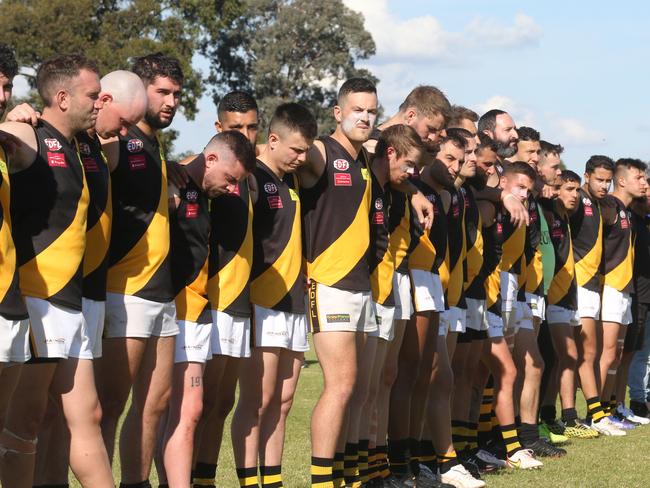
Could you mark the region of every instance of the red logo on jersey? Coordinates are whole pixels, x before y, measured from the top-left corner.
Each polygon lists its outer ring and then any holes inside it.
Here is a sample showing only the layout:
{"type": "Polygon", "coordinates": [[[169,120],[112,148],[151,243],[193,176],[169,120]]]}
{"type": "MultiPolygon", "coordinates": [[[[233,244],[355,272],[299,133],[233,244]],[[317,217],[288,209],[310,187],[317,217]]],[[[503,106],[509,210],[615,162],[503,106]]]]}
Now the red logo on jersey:
{"type": "Polygon", "coordinates": [[[98,172],[99,168],[96,162],[93,158],[92,158],[87,157],[82,159],[82,163],[85,171],[88,172],[98,172]]]}
{"type": "Polygon", "coordinates": [[[502,223],[498,222],[497,222],[496,226],[496,230],[497,234],[502,234],[503,232],[503,227],[502,223]]]}
{"type": "Polygon", "coordinates": [[[199,206],[198,203],[188,203],[186,204],[186,208],[185,217],[188,219],[193,219],[198,217],[199,210],[199,206]]]}
{"type": "Polygon", "coordinates": [[[133,171],[142,170],[146,168],[146,157],[141,154],[136,155],[129,155],[128,158],[129,168],[133,171]]]}
{"type": "Polygon", "coordinates": [[[274,195],[276,196],[268,196],[267,199],[269,206],[269,208],[274,209],[282,209],[283,207],[282,198],[278,195],[274,195]]]}
{"type": "Polygon", "coordinates": [[[620,221],[622,230],[623,229],[628,229],[629,225],[629,220],[628,222],[627,218],[622,218],[620,221]]]}
{"type": "Polygon", "coordinates": [[[47,152],[48,165],[51,167],[59,167],[66,168],[67,165],[64,153],[57,153],[47,152]]]}
{"type": "Polygon", "coordinates": [[[52,151],[58,151],[63,148],[62,147],[62,146],[58,140],[59,139],[53,138],[47,138],[43,140],[48,149],[52,151]]]}
{"type": "Polygon", "coordinates": [[[373,224],[382,225],[384,224],[384,214],[385,213],[377,211],[379,212],[374,212],[372,218],[372,222],[373,224]]]}
{"type": "Polygon", "coordinates": [[[349,163],[347,160],[343,159],[335,159],[333,163],[334,168],[339,171],[347,171],[349,168],[349,163]]]}
{"type": "Polygon", "coordinates": [[[337,186],[352,186],[352,182],[351,175],[348,173],[335,173],[334,176],[334,185],[337,186]]]}
{"type": "Polygon", "coordinates": [[[584,215],[587,216],[593,216],[593,208],[590,206],[585,205],[584,208],[584,215]]]}
{"type": "Polygon", "coordinates": [[[143,141],[139,139],[130,139],[127,143],[127,151],[133,153],[138,152],[143,150],[143,141]]]}

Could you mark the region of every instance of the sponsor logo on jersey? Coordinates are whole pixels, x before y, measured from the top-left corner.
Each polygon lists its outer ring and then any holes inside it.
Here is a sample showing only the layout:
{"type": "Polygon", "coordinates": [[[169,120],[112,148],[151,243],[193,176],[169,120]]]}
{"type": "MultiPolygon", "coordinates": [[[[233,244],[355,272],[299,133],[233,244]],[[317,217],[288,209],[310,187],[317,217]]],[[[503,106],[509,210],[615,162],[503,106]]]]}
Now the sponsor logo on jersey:
{"type": "Polygon", "coordinates": [[[58,151],[62,149],[62,146],[58,140],[59,139],[53,138],[47,138],[43,140],[45,144],[50,151],[58,151]]]}
{"type": "Polygon", "coordinates": [[[89,157],[84,157],[86,158],[82,158],[82,162],[85,172],[98,172],[99,168],[96,161],[93,158],[89,157]]]}
{"type": "Polygon", "coordinates": [[[193,219],[198,217],[199,211],[199,207],[198,203],[187,203],[186,206],[185,217],[188,219],[193,219]]]}
{"type": "Polygon", "coordinates": [[[373,213],[372,219],[372,223],[378,225],[383,225],[385,221],[384,218],[384,213],[380,211],[378,211],[373,213]]]}
{"type": "Polygon", "coordinates": [[[334,185],[337,186],[352,186],[352,179],[350,174],[348,173],[335,173],[334,176],[334,185]]]}
{"type": "Polygon", "coordinates": [[[349,168],[350,164],[347,160],[343,159],[335,159],[333,163],[334,168],[338,171],[347,171],[349,168]]]}
{"type": "Polygon", "coordinates": [[[268,182],[270,183],[265,183],[263,187],[266,193],[270,194],[274,194],[278,192],[278,190],[277,186],[273,183],[268,182]]]}
{"type": "Polygon", "coordinates": [[[381,198],[377,198],[374,203],[375,209],[380,210],[384,209],[383,208],[383,202],[381,198]]]}
{"type": "Polygon", "coordinates": [[[67,166],[65,155],[62,153],[51,152],[47,152],[48,165],[51,167],[57,167],[66,168],[67,166]]]}
{"type": "Polygon", "coordinates": [[[143,141],[139,139],[135,138],[136,139],[130,139],[127,143],[127,151],[131,153],[139,152],[143,150],[143,141]]]}
{"type": "Polygon", "coordinates": [[[590,207],[592,204],[591,200],[589,198],[585,197],[584,196],[582,200],[584,205],[590,207]]]}
{"type": "Polygon", "coordinates": [[[198,192],[195,190],[190,190],[186,192],[186,200],[189,202],[196,202],[198,199],[198,192]]]}
{"type": "Polygon", "coordinates": [[[279,195],[276,195],[272,196],[267,196],[267,201],[270,209],[282,209],[283,205],[281,197],[279,195]]]}
{"type": "Polygon", "coordinates": [[[91,155],[91,149],[90,145],[84,142],[80,142],[78,145],[79,150],[80,154],[87,156],[91,155]]]}
{"type": "Polygon", "coordinates": [[[129,169],[132,171],[137,171],[146,169],[146,159],[145,155],[141,154],[134,155],[129,155],[128,157],[129,169]]]}

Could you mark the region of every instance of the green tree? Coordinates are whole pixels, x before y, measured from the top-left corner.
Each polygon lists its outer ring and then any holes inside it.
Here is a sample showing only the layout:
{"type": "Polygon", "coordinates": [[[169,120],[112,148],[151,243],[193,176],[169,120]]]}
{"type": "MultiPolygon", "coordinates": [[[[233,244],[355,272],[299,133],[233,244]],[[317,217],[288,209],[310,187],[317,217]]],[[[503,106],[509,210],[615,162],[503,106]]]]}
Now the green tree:
{"type": "Polygon", "coordinates": [[[248,90],[257,98],[262,116],[268,118],[277,104],[288,101],[297,101],[309,107],[316,116],[321,133],[326,133],[333,129],[334,123],[330,109],[335,104],[337,83],[352,76],[363,76],[377,81],[367,70],[356,68],[356,62],[375,54],[375,43],[363,25],[363,17],[346,7],[341,0],[318,2],[307,0],[246,0],[240,3],[245,9],[246,15],[233,15],[228,23],[225,18],[217,31],[211,28],[201,44],[201,51],[212,61],[209,78],[215,104],[227,92],[234,89],[248,90]]]}

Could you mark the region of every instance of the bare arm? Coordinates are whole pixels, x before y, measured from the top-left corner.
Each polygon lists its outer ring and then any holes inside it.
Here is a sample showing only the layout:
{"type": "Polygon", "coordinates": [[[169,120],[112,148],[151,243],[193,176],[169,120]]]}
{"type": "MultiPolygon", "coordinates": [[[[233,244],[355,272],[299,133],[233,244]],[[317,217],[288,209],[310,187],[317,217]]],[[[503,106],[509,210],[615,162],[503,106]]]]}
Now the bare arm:
{"type": "Polygon", "coordinates": [[[298,168],[297,173],[299,177],[300,183],[303,188],[311,188],[316,185],[316,184],[325,171],[326,164],[325,153],[325,147],[321,141],[316,140],[310,148],[309,148],[306,161],[298,168]]]}
{"type": "Polygon", "coordinates": [[[3,134],[0,141],[11,155],[9,166],[10,172],[17,172],[27,168],[33,163],[36,158],[38,146],[34,129],[28,124],[17,122],[5,122],[0,125],[0,134],[3,134]]]}
{"type": "Polygon", "coordinates": [[[484,227],[489,227],[494,224],[495,219],[496,211],[494,204],[485,200],[477,201],[477,205],[481,218],[484,227]]]}

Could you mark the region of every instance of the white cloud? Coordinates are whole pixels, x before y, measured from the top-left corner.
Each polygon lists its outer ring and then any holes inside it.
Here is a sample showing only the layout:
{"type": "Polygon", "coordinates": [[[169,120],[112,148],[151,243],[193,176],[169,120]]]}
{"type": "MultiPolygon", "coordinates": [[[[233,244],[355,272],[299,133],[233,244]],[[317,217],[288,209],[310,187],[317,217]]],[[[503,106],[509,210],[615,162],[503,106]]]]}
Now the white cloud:
{"type": "Polygon", "coordinates": [[[553,132],[557,134],[557,138],[567,144],[583,145],[594,144],[602,144],[607,141],[603,133],[586,127],[584,123],[574,118],[558,118],[550,120],[553,132]]]}
{"type": "Polygon", "coordinates": [[[492,109],[498,109],[503,110],[509,113],[517,126],[523,126],[536,127],[536,122],[533,110],[530,108],[508,97],[500,95],[494,95],[486,100],[486,101],[475,106],[480,117],[480,115],[492,109]]]}
{"type": "Polygon", "coordinates": [[[475,44],[487,47],[512,48],[529,45],[534,45],[538,44],[542,34],[541,28],[532,17],[522,13],[516,13],[513,25],[509,26],[505,26],[491,19],[477,18],[468,24],[466,30],[471,36],[475,44]]]}

